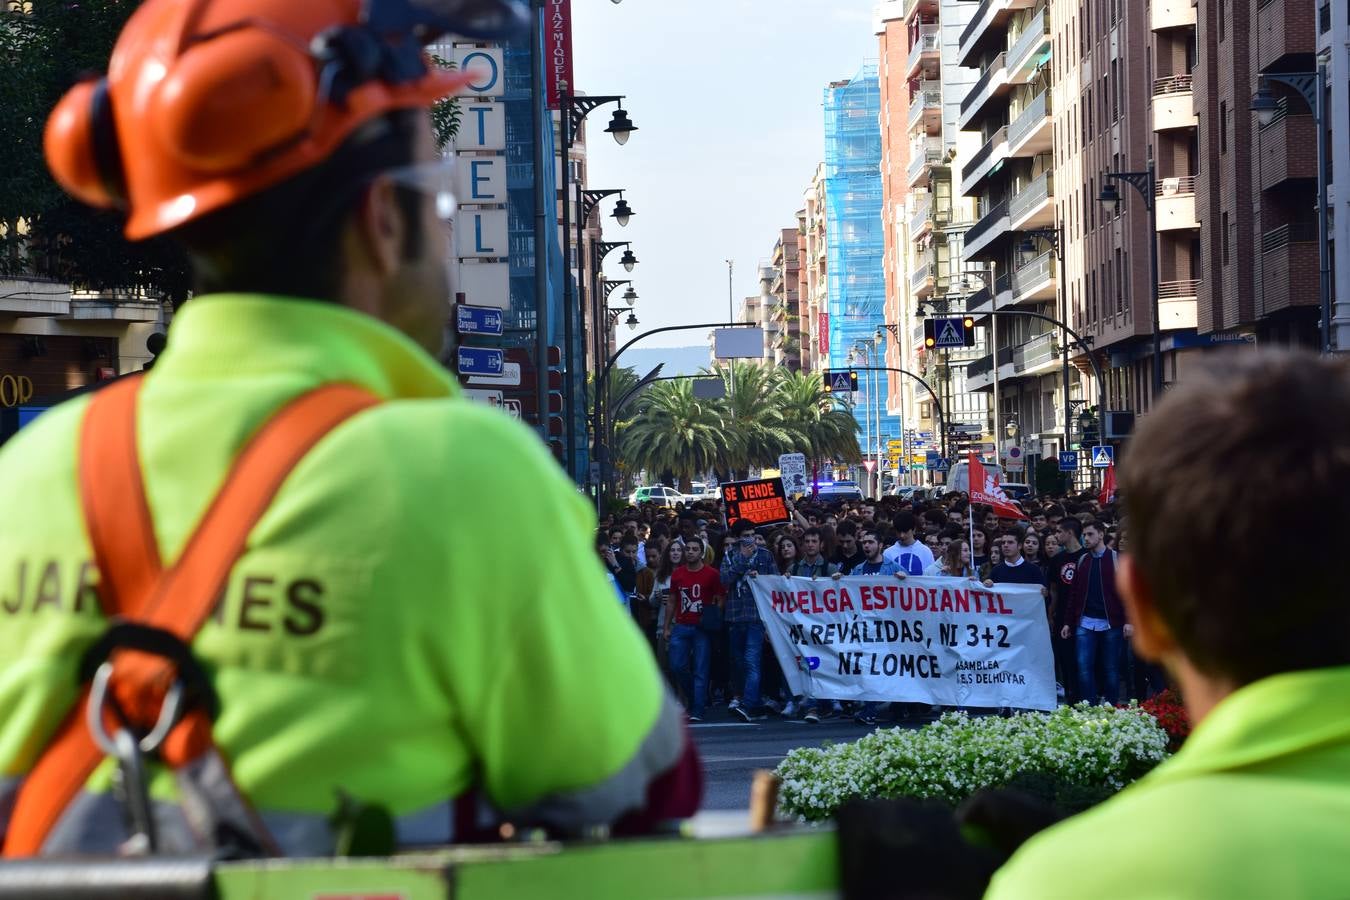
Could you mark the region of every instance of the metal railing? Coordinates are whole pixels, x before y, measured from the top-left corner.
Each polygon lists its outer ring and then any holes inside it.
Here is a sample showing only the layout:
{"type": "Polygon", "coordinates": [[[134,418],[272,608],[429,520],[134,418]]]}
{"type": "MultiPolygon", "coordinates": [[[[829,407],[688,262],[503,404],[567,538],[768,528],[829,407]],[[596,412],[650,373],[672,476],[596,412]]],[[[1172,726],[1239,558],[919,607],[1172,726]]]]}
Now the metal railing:
{"type": "Polygon", "coordinates": [[[1014,358],[1014,365],[1016,369],[1024,371],[1042,365],[1055,359],[1059,354],[1059,344],[1056,334],[1052,331],[1037,336],[1030,339],[1024,344],[1017,348],[1014,358]]]}
{"type": "Polygon", "coordinates": [[[1176,176],[1157,178],[1156,195],[1163,198],[1168,197],[1191,194],[1195,193],[1196,176],[1192,175],[1176,176]]]}
{"type": "Polygon", "coordinates": [[[910,231],[911,235],[918,234],[931,219],[932,205],[932,199],[929,197],[920,203],[910,221],[910,231]]]}
{"type": "Polygon", "coordinates": [[[1198,296],[1198,289],[1202,281],[1195,279],[1159,282],[1159,300],[1173,300],[1198,296]]]}
{"type": "Polygon", "coordinates": [[[1193,75],[1186,74],[1163,77],[1155,79],[1153,86],[1153,96],[1183,93],[1189,93],[1193,91],[1193,75]]]}
{"type": "Polygon", "coordinates": [[[1050,23],[1046,8],[1042,9],[1040,13],[1028,23],[1027,27],[1012,45],[1007,54],[1008,67],[1015,70],[1019,68],[1033,49],[1049,39],[1050,33],[1050,23]]]}
{"type": "Polygon", "coordinates": [[[1051,115],[1050,92],[1045,90],[1030,102],[1017,118],[1008,127],[1008,138],[1010,147],[1016,146],[1051,115]]]}
{"type": "Polygon", "coordinates": [[[983,93],[989,86],[995,75],[1006,68],[1006,52],[999,54],[984,71],[980,77],[969,89],[960,106],[960,112],[963,117],[979,104],[984,102],[983,93]]]}
{"type": "Polygon", "coordinates": [[[1053,252],[1046,251],[1019,268],[1012,274],[1011,283],[1014,302],[1020,299],[1033,289],[1042,285],[1048,279],[1053,279],[1055,272],[1055,260],[1053,252]]]}
{"type": "Polygon", "coordinates": [[[983,0],[967,26],[963,31],[959,39],[958,45],[963,48],[982,28],[984,21],[992,6],[998,0],[983,0]]]}
{"type": "Polygon", "coordinates": [[[926,167],[940,162],[943,154],[942,141],[935,138],[925,142],[917,142],[911,145],[910,151],[911,155],[907,173],[911,183],[917,178],[926,167]]]}
{"type": "Polygon", "coordinates": [[[931,108],[941,108],[941,95],[940,82],[934,81],[923,81],[913,96],[909,110],[908,123],[911,128],[922,119],[924,111],[931,108]]]}
{"type": "Polygon", "coordinates": [[[1008,127],[1004,126],[997,130],[983,146],[971,158],[965,171],[967,175],[977,172],[991,157],[999,144],[1008,145],[1008,127]]]}
{"type": "Polygon", "coordinates": [[[1006,220],[1008,216],[1008,204],[1006,200],[996,205],[973,226],[965,234],[965,244],[968,249],[973,242],[987,234],[1001,220],[1006,220]]]}
{"type": "Polygon", "coordinates": [[[1310,223],[1293,223],[1273,229],[1262,234],[1262,252],[1270,252],[1287,246],[1294,243],[1315,243],[1319,240],[1317,224],[1310,223]]]}
{"type": "Polygon", "coordinates": [[[1012,197],[1009,206],[1010,219],[1016,221],[1053,196],[1053,181],[1051,172],[1048,170],[1039,177],[1027,185],[1012,197]]]}
{"type": "Polygon", "coordinates": [[[934,272],[933,263],[925,263],[911,273],[911,290],[919,290],[928,281],[932,279],[934,272]]]}
{"type": "Polygon", "coordinates": [[[918,38],[912,47],[909,54],[907,71],[912,72],[915,66],[919,64],[923,54],[940,51],[940,25],[921,25],[918,38]]]}

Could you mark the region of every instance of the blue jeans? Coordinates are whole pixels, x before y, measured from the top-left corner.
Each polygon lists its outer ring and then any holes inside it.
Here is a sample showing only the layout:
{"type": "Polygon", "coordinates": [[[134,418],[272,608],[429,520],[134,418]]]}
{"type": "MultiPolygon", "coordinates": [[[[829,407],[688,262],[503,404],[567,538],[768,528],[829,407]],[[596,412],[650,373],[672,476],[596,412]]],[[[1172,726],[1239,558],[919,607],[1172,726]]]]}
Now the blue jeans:
{"type": "Polygon", "coordinates": [[[1095,704],[1101,695],[1110,703],[1120,702],[1120,678],[1123,644],[1123,629],[1113,628],[1106,631],[1091,631],[1080,626],[1076,632],[1076,648],[1078,675],[1078,697],[1095,704]],[[1097,690],[1096,665],[1099,654],[1102,658],[1104,674],[1104,693],[1097,690]]]}
{"type": "Polygon", "coordinates": [[[731,623],[730,628],[732,674],[733,689],[740,687],[741,707],[747,710],[754,710],[761,705],[760,689],[761,677],[761,664],[765,634],[764,625],[760,621],[731,623]]]}
{"type": "Polygon", "coordinates": [[[710,641],[707,633],[692,625],[676,624],[672,630],[667,652],[671,671],[691,704],[689,711],[690,716],[702,717],[707,703],[710,656],[710,641]]]}

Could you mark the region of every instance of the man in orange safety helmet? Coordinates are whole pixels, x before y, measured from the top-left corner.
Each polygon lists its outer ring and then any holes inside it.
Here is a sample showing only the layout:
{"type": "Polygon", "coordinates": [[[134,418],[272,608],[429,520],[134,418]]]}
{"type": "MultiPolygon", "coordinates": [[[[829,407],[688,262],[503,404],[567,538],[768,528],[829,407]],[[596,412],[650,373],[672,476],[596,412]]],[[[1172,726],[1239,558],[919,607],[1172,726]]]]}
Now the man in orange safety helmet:
{"type": "Polygon", "coordinates": [[[510,0],[146,0],[121,33],[106,77],[76,84],[49,118],[46,155],[57,181],[84,203],[125,212],[128,237],[173,236],[188,249],[198,289],[175,320],[155,368],[53,409],[0,450],[0,829],[6,857],[78,852],[221,852],[239,855],[367,852],[480,838],[507,822],[571,833],[601,825],[633,830],[694,813],[702,786],[697,756],[643,639],[620,609],[587,541],[594,524],[585,504],[532,433],[491,409],[465,401],[436,359],[448,311],[446,216],[453,211],[453,183],[435,148],[426,108],[474,77],[429,65],[424,46],[451,33],[489,41],[528,26],[530,10],[510,0]]]}

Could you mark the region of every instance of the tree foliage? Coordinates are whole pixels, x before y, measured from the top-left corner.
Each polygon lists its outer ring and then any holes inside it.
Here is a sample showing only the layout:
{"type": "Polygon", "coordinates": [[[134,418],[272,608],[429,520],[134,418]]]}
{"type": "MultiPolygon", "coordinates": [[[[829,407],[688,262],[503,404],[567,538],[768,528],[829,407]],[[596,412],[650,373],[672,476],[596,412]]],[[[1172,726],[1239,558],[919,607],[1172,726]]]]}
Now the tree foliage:
{"type": "Polygon", "coordinates": [[[619,412],[621,436],[615,443],[617,457],[629,471],[673,472],[685,483],[713,469],[732,471],[776,466],[779,454],[800,451],[813,461],[858,462],[861,458],[857,437],[859,427],[848,406],[825,391],[820,375],[735,362],[706,373],[721,376],[728,385],[727,397],[714,401],[695,400],[690,379],[658,382],[645,390],[638,400],[619,412]]]}
{"type": "Polygon", "coordinates": [[[0,275],[36,274],[91,289],[139,288],[158,296],[181,301],[191,287],[186,257],[173,243],[160,239],[131,244],[122,235],[122,215],[90,209],[67,197],[48,172],[43,154],[43,132],[50,112],[69,87],[90,73],[104,73],[119,31],[139,4],[139,0],[26,0],[6,3],[0,13],[0,145],[7,149],[6,165],[0,170],[0,275]]]}

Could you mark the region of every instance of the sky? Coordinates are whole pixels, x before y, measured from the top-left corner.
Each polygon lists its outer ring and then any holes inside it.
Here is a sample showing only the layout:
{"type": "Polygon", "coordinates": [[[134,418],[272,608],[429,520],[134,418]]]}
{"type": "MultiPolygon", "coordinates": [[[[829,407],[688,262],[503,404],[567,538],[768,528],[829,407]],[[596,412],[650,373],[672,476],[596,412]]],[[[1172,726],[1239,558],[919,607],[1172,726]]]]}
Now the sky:
{"type": "MultiPolygon", "coordinates": [[[[609,217],[613,200],[602,203],[606,241],[631,240],[640,263],[629,276],[617,264],[618,252],[610,258],[610,278],[631,278],[639,297],[636,307],[641,331],[664,326],[728,320],[728,259],[734,260],[733,293],[737,309],[743,297],[758,295],[758,264],[768,261],[781,228],[793,227],[815,167],[823,157],[823,90],[829,82],[852,77],[864,61],[876,59],[879,45],[872,26],[872,0],[627,0],[572,0],[574,71],[578,92],[626,95],[625,106],[638,130],[623,148],[602,132],[615,106],[602,107],[588,116],[589,189],[623,188],[635,215],[625,229],[609,217]]],[[[639,345],[647,347],[707,344],[703,330],[657,334],[639,345]]]]}

